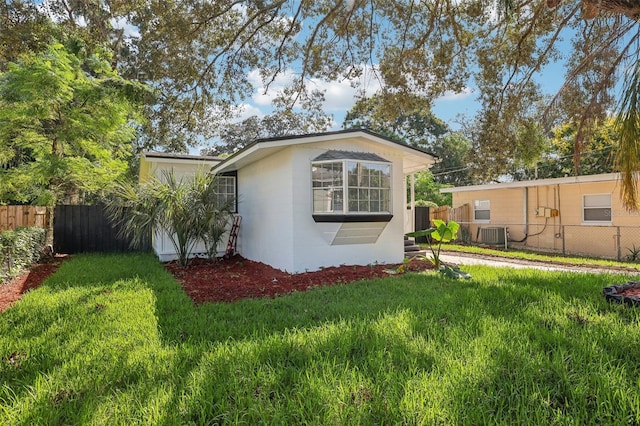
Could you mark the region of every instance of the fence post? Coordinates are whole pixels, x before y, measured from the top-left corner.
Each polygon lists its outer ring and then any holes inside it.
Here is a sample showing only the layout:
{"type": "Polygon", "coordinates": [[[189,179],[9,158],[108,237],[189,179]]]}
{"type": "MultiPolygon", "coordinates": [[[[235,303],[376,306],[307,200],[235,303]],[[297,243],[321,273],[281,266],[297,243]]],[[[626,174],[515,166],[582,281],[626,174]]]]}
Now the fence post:
{"type": "Polygon", "coordinates": [[[621,239],[620,226],[617,226],[616,229],[616,236],[617,256],[617,260],[620,261],[621,261],[621,239]]]}
{"type": "Polygon", "coordinates": [[[563,225],[561,226],[562,244],[562,254],[565,255],[566,255],[565,238],[565,225],[563,225]]]}

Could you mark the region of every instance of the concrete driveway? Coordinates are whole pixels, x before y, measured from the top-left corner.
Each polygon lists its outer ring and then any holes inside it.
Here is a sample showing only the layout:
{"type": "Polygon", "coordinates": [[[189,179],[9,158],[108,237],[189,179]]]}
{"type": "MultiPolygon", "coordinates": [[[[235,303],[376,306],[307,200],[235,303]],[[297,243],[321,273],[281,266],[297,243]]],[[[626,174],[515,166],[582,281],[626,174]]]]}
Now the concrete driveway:
{"type": "Polygon", "coordinates": [[[449,264],[466,265],[483,265],[497,267],[507,267],[521,269],[535,269],[547,271],[581,272],[586,273],[606,273],[635,274],[640,276],[640,270],[631,268],[611,268],[600,266],[591,266],[563,264],[557,263],[506,258],[457,252],[450,252],[442,251],[440,257],[442,261],[449,264]]]}

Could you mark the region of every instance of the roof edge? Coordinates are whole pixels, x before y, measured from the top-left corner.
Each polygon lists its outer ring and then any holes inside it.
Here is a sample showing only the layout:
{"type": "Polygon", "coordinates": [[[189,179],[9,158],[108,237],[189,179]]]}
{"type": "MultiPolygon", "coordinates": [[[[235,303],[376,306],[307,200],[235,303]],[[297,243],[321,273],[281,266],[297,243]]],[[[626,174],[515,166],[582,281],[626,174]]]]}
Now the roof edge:
{"type": "Polygon", "coordinates": [[[291,141],[292,144],[297,140],[347,135],[351,134],[357,136],[363,134],[367,136],[380,139],[397,145],[403,148],[416,151],[430,156],[437,162],[438,156],[428,151],[421,148],[412,146],[398,140],[377,133],[365,128],[359,128],[355,129],[348,129],[299,135],[294,135],[256,139],[242,149],[234,153],[212,168],[212,172],[216,173],[218,169],[222,169],[230,163],[234,163],[238,157],[242,156],[247,152],[257,147],[262,144],[267,144],[275,142],[291,141]]]}
{"type": "Polygon", "coordinates": [[[448,188],[439,189],[441,193],[453,193],[469,191],[475,191],[501,189],[512,188],[517,188],[566,184],[586,183],[595,182],[616,181],[620,181],[620,173],[606,173],[608,174],[586,175],[557,178],[550,178],[534,180],[507,182],[448,188]]]}
{"type": "Polygon", "coordinates": [[[298,135],[280,136],[278,137],[262,138],[255,140],[254,143],[269,142],[287,140],[291,140],[315,137],[334,136],[360,132],[406,147],[430,155],[435,158],[439,158],[437,155],[422,148],[413,146],[399,140],[381,134],[373,131],[367,128],[352,128],[350,129],[345,129],[333,131],[322,132],[298,135]]]}

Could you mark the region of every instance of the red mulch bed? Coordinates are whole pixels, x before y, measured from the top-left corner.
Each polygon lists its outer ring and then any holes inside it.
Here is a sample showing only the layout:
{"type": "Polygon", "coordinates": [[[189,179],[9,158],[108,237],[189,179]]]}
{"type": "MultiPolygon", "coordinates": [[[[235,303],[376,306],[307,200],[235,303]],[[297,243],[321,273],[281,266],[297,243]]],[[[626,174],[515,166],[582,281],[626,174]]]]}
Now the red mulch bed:
{"type": "Polygon", "coordinates": [[[21,298],[24,293],[31,289],[38,287],[43,281],[57,270],[65,257],[57,256],[49,261],[33,265],[29,271],[22,274],[5,284],[0,284],[0,313],[10,307],[13,303],[21,298]]]}
{"type": "MultiPolygon", "coordinates": [[[[273,268],[265,264],[244,259],[238,255],[231,259],[214,262],[206,259],[193,259],[187,268],[180,267],[174,261],[164,265],[181,284],[189,296],[197,303],[213,301],[230,302],[245,298],[273,297],[297,291],[304,291],[314,287],[345,283],[389,275],[385,270],[396,269],[397,265],[345,266],[324,268],[318,271],[296,274],[290,274],[273,268]]],[[[50,275],[58,269],[64,257],[56,257],[48,262],[34,265],[29,272],[25,273],[6,284],[0,284],[0,312],[8,308],[26,292],[37,287],[50,275]]],[[[430,262],[414,260],[404,266],[407,270],[420,271],[433,268],[430,262]]]]}
{"type": "MultiPolygon", "coordinates": [[[[314,287],[345,283],[390,275],[384,270],[395,269],[398,265],[348,266],[330,267],[318,271],[295,274],[290,274],[271,267],[262,263],[248,260],[238,256],[231,259],[214,262],[204,259],[193,259],[185,269],[173,262],[164,265],[182,285],[188,295],[197,303],[213,301],[231,302],[240,299],[249,298],[273,297],[298,291],[305,291],[314,287]]],[[[414,260],[405,266],[408,270],[420,271],[432,268],[431,262],[414,260]]]]}

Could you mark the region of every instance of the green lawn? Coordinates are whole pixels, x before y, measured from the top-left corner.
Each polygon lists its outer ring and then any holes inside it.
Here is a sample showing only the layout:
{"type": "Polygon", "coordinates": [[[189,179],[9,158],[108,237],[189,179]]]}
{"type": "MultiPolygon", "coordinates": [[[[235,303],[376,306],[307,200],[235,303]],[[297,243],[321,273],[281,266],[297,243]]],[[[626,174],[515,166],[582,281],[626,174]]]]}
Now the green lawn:
{"type": "Polygon", "coordinates": [[[314,290],[274,299],[194,306],[175,281],[151,256],[143,255],[75,256],[41,287],[0,315],[0,424],[270,424],[636,424],[640,422],[640,310],[606,303],[601,293],[604,286],[625,281],[631,277],[468,267],[472,280],[449,281],[432,272],[427,275],[414,274],[314,290]]]}

